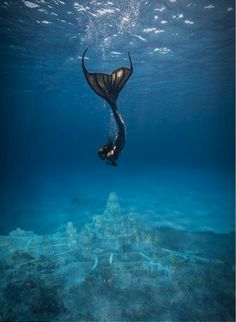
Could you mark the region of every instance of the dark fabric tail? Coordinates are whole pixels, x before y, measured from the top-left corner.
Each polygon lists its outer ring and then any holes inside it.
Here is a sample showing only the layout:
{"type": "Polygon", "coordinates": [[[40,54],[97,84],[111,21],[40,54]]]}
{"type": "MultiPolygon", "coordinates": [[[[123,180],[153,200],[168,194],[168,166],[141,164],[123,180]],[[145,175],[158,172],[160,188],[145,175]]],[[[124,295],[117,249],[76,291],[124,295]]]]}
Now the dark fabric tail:
{"type": "Polygon", "coordinates": [[[86,49],[82,56],[82,66],[85,77],[89,85],[95,93],[107,101],[110,105],[115,103],[121,91],[131,75],[133,71],[133,67],[131,59],[129,52],[128,53],[130,63],[130,67],[122,67],[112,72],[112,74],[98,73],[91,73],[87,70],[85,66],[84,59],[86,53],[88,49],[86,49]]]}

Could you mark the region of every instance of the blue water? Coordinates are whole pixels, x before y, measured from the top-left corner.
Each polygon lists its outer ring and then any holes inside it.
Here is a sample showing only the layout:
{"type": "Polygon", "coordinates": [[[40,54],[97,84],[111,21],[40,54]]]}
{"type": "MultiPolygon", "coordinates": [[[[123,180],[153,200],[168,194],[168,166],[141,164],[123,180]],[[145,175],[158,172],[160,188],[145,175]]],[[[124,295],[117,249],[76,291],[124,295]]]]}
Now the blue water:
{"type": "Polygon", "coordinates": [[[64,210],[70,206],[70,200],[77,197],[87,200],[86,208],[81,205],[80,216],[84,218],[100,205],[99,200],[106,200],[109,191],[117,191],[125,204],[152,222],[157,221],[197,230],[229,231],[234,229],[234,52],[234,1],[226,1],[222,3],[202,1],[119,1],[114,3],[46,1],[6,1],[1,4],[1,154],[1,232],[8,232],[16,226],[29,228],[37,219],[37,230],[50,231],[53,222],[54,229],[72,216],[64,210]],[[106,142],[108,135],[114,133],[114,125],[109,108],[87,85],[81,70],[81,55],[87,46],[88,50],[87,68],[92,71],[111,72],[118,67],[128,65],[127,54],[128,49],[133,59],[134,73],[119,96],[118,105],[126,123],[127,131],[127,142],[117,168],[110,168],[97,157],[97,149],[106,142]]]}
{"type": "Polygon", "coordinates": [[[197,0],[137,0],[97,1],[21,0],[13,1],[7,0],[0,3],[0,43],[1,97],[0,121],[1,139],[0,233],[5,235],[18,227],[40,234],[54,233],[69,221],[73,221],[79,231],[95,214],[103,212],[110,191],[117,192],[124,213],[133,213],[147,230],[163,227],[190,232],[213,232],[217,234],[227,234],[234,231],[234,20],[235,9],[234,1],[197,0]],[[127,140],[116,168],[110,167],[98,158],[97,150],[116,130],[109,106],[90,89],[84,78],[81,66],[81,56],[87,46],[86,65],[90,71],[110,73],[121,66],[129,66],[127,50],[131,54],[134,70],[133,74],[120,94],[117,104],[126,124],[127,140]]]}

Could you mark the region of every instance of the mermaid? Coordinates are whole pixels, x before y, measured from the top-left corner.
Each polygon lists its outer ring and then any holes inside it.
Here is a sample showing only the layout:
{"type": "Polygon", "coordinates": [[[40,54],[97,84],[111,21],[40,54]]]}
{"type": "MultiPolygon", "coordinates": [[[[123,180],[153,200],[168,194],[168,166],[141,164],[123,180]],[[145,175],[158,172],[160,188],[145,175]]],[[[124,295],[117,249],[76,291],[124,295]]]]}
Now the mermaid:
{"type": "Polygon", "coordinates": [[[98,156],[103,160],[105,160],[107,164],[113,166],[117,166],[117,161],[121,152],[124,148],[126,137],[126,130],[124,121],[120,113],[116,104],[119,94],[133,72],[133,68],[131,58],[129,52],[128,53],[130,63],[130,67],[122,67],[117,69],[110,74],[100,73],[91,73],[87,70],[85,66],[84,59],[86,53],[88,49],[86,49],[83,54],[82,59],[82,66],[85,77],[89,85],[93,90],[96,94],[103,98],[110,106],[116,122],[118,130],[116,135],[114,139],[109,138],[106,144],[99,148],[98,152],[98,156]]]}

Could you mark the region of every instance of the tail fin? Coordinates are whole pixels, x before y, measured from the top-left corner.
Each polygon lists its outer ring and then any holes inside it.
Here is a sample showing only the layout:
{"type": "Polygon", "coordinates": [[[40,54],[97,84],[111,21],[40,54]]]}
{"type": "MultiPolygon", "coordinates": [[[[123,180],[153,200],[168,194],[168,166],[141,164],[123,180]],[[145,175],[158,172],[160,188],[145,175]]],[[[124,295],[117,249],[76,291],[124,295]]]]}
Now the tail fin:
{"type": "Polygon", "coordinates": [[[86,49],[82,56],[82,66],[85,77],[89,85],[94,91],[98,95],[104,99],[111,104],[115,102],[118,98],[119,94],[133,72],[133,68],[131,58],[129,52],[128,53],[129,58],[130,62],[130,68],[126,67],[122,67],[112,72],[112,74],[98,73],[90,73],[86,68],[84,62],[84,58],[86,53],[88,49],[86,49]]]}

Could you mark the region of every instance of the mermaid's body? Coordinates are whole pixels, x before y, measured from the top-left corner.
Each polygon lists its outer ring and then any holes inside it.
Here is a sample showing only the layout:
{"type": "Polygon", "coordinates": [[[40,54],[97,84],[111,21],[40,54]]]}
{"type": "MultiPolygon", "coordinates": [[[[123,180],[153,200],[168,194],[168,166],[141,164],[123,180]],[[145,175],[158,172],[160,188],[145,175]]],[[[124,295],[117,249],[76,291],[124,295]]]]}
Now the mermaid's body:
{"type": "Polygon", "coordinates": [[[113,140],[109,139],[107,143],[101,147],[98,151],[98,155],[102,160],[106,160],[106,163],[115,167],[117,164],[116,162],[121,152],[124,147],[126,138],[126,133],[125,124],[116,104],[116,101],[118,97],[120,92],[131,75],[133,71],[132,62],[128,52],[130,63],[130,68],[122,67],[114,71],[110,74],[98,73],[92,73],[88,72],[86,68],[84,63],[84,59],[87,49],[86,49],[82,57],[82,65],[84,74],[87,81],[90,86],[95,92],[98,95],[107,101],[111,108],[118,127],[118,132],[113,140]]]}

